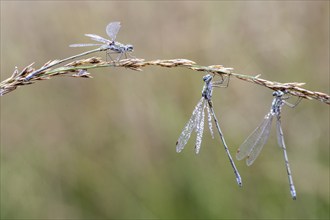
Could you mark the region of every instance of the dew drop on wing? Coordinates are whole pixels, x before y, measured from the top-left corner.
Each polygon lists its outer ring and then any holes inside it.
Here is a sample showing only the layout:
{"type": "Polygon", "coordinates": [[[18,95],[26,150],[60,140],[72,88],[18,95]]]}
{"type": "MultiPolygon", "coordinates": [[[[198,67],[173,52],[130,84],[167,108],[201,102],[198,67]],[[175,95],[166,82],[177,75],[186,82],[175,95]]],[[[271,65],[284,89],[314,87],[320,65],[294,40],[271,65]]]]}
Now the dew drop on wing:
{"type": "MultiPolygon", "coordinates": [[[[197,110],[196,112],[195,123],[196,124],[195,128],[195,132],[197,133],[199,129],[201,117],[201,115],[202,107],[204,106],[200,105],[197,110]]],[[[202,99],[202,103],[203,101],[205,99],[202,99]]]]}
{"type": "Polygon", "coordinates": [[[204,98],[202,98],[195,107],[191,117],[185,126],[180,135],[176,144],[176,150],[178,153],[182,151],[187,143],[190,137],[193,130],[196,126],[197,121],[196,119],[198,111],[200,111],[203,99],[204,98]]]}
{"type": "Polygon", "coordinates": [[[198,154],[199,153],[202,141],[203,132],[204,128],[205,109],[206,105],[207,104],[205,100],[202,101],[204,102],[201,113],[201,117],[198,123],[199,125],[199,127],[197,131],[195,149],[196,154],[198,154]]]}
{"type": "Polygon", "coordinates": [[[208,125],[211,135],[212,139],[214,139],[214,135],[212,127],[212,118],[209,105],[208,103],[207,107],[208,121],[208,125]]]}

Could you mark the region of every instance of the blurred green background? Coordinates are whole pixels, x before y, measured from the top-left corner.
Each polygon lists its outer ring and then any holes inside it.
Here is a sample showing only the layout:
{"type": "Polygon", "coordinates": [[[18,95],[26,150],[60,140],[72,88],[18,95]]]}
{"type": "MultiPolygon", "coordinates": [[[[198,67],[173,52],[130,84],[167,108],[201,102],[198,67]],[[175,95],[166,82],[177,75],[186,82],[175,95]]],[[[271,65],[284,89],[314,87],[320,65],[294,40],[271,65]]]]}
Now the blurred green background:
{"type": "MultiPolygon", "coordinates": [[[[251,167],[247,167],[244,161],[235,162],[243,179],[243,188],[238,187],[221,142],[217,137],[214,141],[206,129],[200,154],[196,156],[193,151],[195,136],[194,134],[182,153],[176,154],[175,143],[196,104],[201,96],[203,74],[182,68],[170,68],[150,67],[141,72],[120,68],[94,69],[92,80],[60,77],[21,88],[1,98],[1,219],[18,218],[44,219],[123,218],[264,218],[329,219],[329,106],[320,102],[304,100],[294,109],[283,107],[282,122],[298,198],[295,202],[290,197],[282,150],[277,146],[274,126],[269,140],[259,157],[251,167]]],[[[329,93],[329,1],[234,1],[202,1],[153,1],[1,1],[1,80],[10,77],[16,65],[20,70],[34,61],[37,68],[49,60],[68,57],[91,48],[68,48],[69,43],[91,43],[84,33],[93,33],[106,37],[105,26],[112,21],[121,21],[122,27],[117,37],[117,41],[134,44],[135,48],[134,56],[148,60],[159,59],[186,58],[205,66],[219,64],[235,68],[235,72],[253,75],[261,74],[262,78],[282,82],[306,82],[307,89],[329,93]]],[[[228,89],[216,89],[213,94],[215,110],[227,142],[233,155],[239,146],[261,121],[270,108],[272,91],[262,87],[233,78],[228,89]]]]}

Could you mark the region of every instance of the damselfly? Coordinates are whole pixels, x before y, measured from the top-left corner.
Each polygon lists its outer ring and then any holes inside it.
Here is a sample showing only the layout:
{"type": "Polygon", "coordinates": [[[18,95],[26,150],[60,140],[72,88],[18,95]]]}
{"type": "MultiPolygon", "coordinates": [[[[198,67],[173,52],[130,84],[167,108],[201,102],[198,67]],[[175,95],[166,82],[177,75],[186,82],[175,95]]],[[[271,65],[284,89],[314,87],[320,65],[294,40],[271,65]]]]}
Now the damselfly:
{"type": "Polygon", "coordinates": [[[283,132],[281,126],[280,113],[281,115],[281,109],[284,104],[288,105],[290,107],[294,107],[300,102],[301,98],[294,104],[289,103],[284,100],[289,98],[287,91],[282,91],[278,90],[278,91],[273,92],[274,99],[273,99],[270,111],[264,118],[262,122],[248,137],[242,144],[239,148],[235,157],[239,160],[241,160],[247,156],[246,162],[249,167],[253,163],[260,153],[263,147],[267,141],[269,137],[273,118],[275,115],[277,123],[276,125],[277,131],[277,138],[279,146],[283,149],[286,168],[288,177],[291,195],[294,200],[296,199],[296,194],[295,187],[293,181],[285,144],[284,139],[283,132]]]}
{"type": "Polygon", "coordinates": [[[111,40],[106,39],[100,36],[93,34],[85,34],[85,36],[90,37],[92,40],[97,41],[102,43],[104,44],[93,44],[89,43],[81,44],[72,44],[68,46],[73,47],[78,47],[95,46],[99,46],[107,51],[107,54],[110,58],[112,60],[111,54],[119,54],[116,59],[115,61],[119,61],[122,57],[124,55],[126,59],[128,54],[133,51],[133,46],[129,44],[122,44],[118,42],[115,41],[117,35],[121,26],[119,22],[110,22],[106,27],[106,32],[108,36],[109,36],[111,40]]]}
{"type": "Polygon", "coordinates": [[[214,112],[212,100],[211,99],[212,95],[213,87],[227,87],[229,82],[229,75],[227,78],[227,85],[224,85],[225,78],[216,82],[212,82],[213,76],[209,74],[202,77],[205,84],[202,91],[202,97],[196,106],[193,112],[191,117],[188,122],[185,126],[176,144],[176,150],[178,153],[182,151],[187,143],[194,128],[197,134],[196,140],[195,149],[196,154],[198,154],[201,146],[204,127],[205,109],[207,109],[208,121],[208,126],[213,139],[214,137],[212,127],[212,119],[213,117],[218,132],[219,134],[232,167],[233,168],[237,183],[241,186],[242,184],[242,180],[233,160],[228,148],[221,130],[214,112]]]}
{"type": "Polygon", "coordinates": [[[112,61],[118,61],[122,58],[123,54],[127,59],[127,54],[131,56],[130,54],[133,50],[133,46],[129,44],[125,45],[115,41],[116,37],[117,34],[121,26],[120,27],[120,22],[112,22],[107,25],[106,30],[107,33],[111,40],[109,40],[94,34],[84,34],[89,37],[93,40],[103,43],[104,44],[71,44],[70,47],[75,47],[96,46],[100,46],[96,49],[95,49],[81,53],[81,54],[76,55],[54,62],[34,71],[25,77],[25,81],[28,81],[42,72],[52,67],[64,62],[75,59],[82,56],[101,51],[105,51],[112,61]],[[115,60],[112,59],[111,54],[119,54],[115,60]]]}

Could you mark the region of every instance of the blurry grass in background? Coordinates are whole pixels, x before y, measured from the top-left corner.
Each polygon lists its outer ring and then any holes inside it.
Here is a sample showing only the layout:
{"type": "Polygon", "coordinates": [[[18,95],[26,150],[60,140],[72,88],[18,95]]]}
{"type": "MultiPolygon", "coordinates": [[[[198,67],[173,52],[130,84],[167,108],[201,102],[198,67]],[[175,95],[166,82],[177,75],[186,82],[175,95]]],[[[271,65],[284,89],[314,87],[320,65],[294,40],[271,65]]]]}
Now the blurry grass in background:
{"type": "MultiPolygon", "coordinates": [[[[194,136],[180,155],[175,152],[175,142],[201,95],[202,75],[185,69],[148,68],[141,72],[110,68],[97,70],[92,80],[60,78],[20,89],[1,98],[1,218],[219,218],[329,218],[329,106],[315,101],[304,101],[294,109],[284,107],[282,116],[284,133],[298,198],[293,202],[290,197],[282,152],[277,146],[274,128],[270,139],[257,160],[250,168],[243,162],[236,162],[243,179],[243,188],[238,188],[232,175],[232,171],[219,140],[211,140],[209,133],[204,136],[200,155],[194,155],[194,136]]],[[[140,2],[16,1],[1,1],[1,79],[9,77],[15,66],[21,68],[33,62],[40,65],[51,59],[62,58],[82,52],[84,49],[68,48],[69,43],[90,42],[83,34],[92,33],[106,37],[105,26],[111,21],[122,21],[122,27],[117,37],[117,41],[134,44],[135,48],[134,56],[147,59],[160,59],[183,58],[194,60],[204,65],[221,64],[227,67],[234,67],[235,71],[253,75],[260,74],[267,79],[282,82],[298,81],[307,83],[306,88],[329,93],[329,2],[323,1],[261,2],[257,1],[239,2],[140,2]]],[[[233,154],[251,131],[257,126],[269,110],[272,98],[270,90],[233,79],[228,88],[214,90],[213,98],[219,121],[228,144],[233,154]]]]}

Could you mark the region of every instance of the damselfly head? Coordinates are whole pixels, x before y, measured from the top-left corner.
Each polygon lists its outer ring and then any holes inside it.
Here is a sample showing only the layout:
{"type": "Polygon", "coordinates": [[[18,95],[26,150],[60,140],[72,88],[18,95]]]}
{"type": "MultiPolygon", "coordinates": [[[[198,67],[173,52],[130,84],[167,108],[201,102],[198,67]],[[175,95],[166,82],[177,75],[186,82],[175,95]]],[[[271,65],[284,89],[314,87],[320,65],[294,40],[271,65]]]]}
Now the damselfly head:
{"type": "Polygon", "coordinates": [[[213,77],[209,74],[208,74],[204,76],[203,79],[204,82],[209,83],[212,79],[213,77]]]}
{"type": "Polygon", "coordinates": [[[273,94],[274,98],[276,96],[277,97],[281,97],[288,92],[286,90],[282,91],[280,90],[276,90],[278,91],[274,91],[273,94]]]}
{"type": "Polygon", "coordinates": [[[127,52],[132,52],[133,50],[133,45],[128,44],[124,46],[126,47],[125,48],[127,52]]]}

